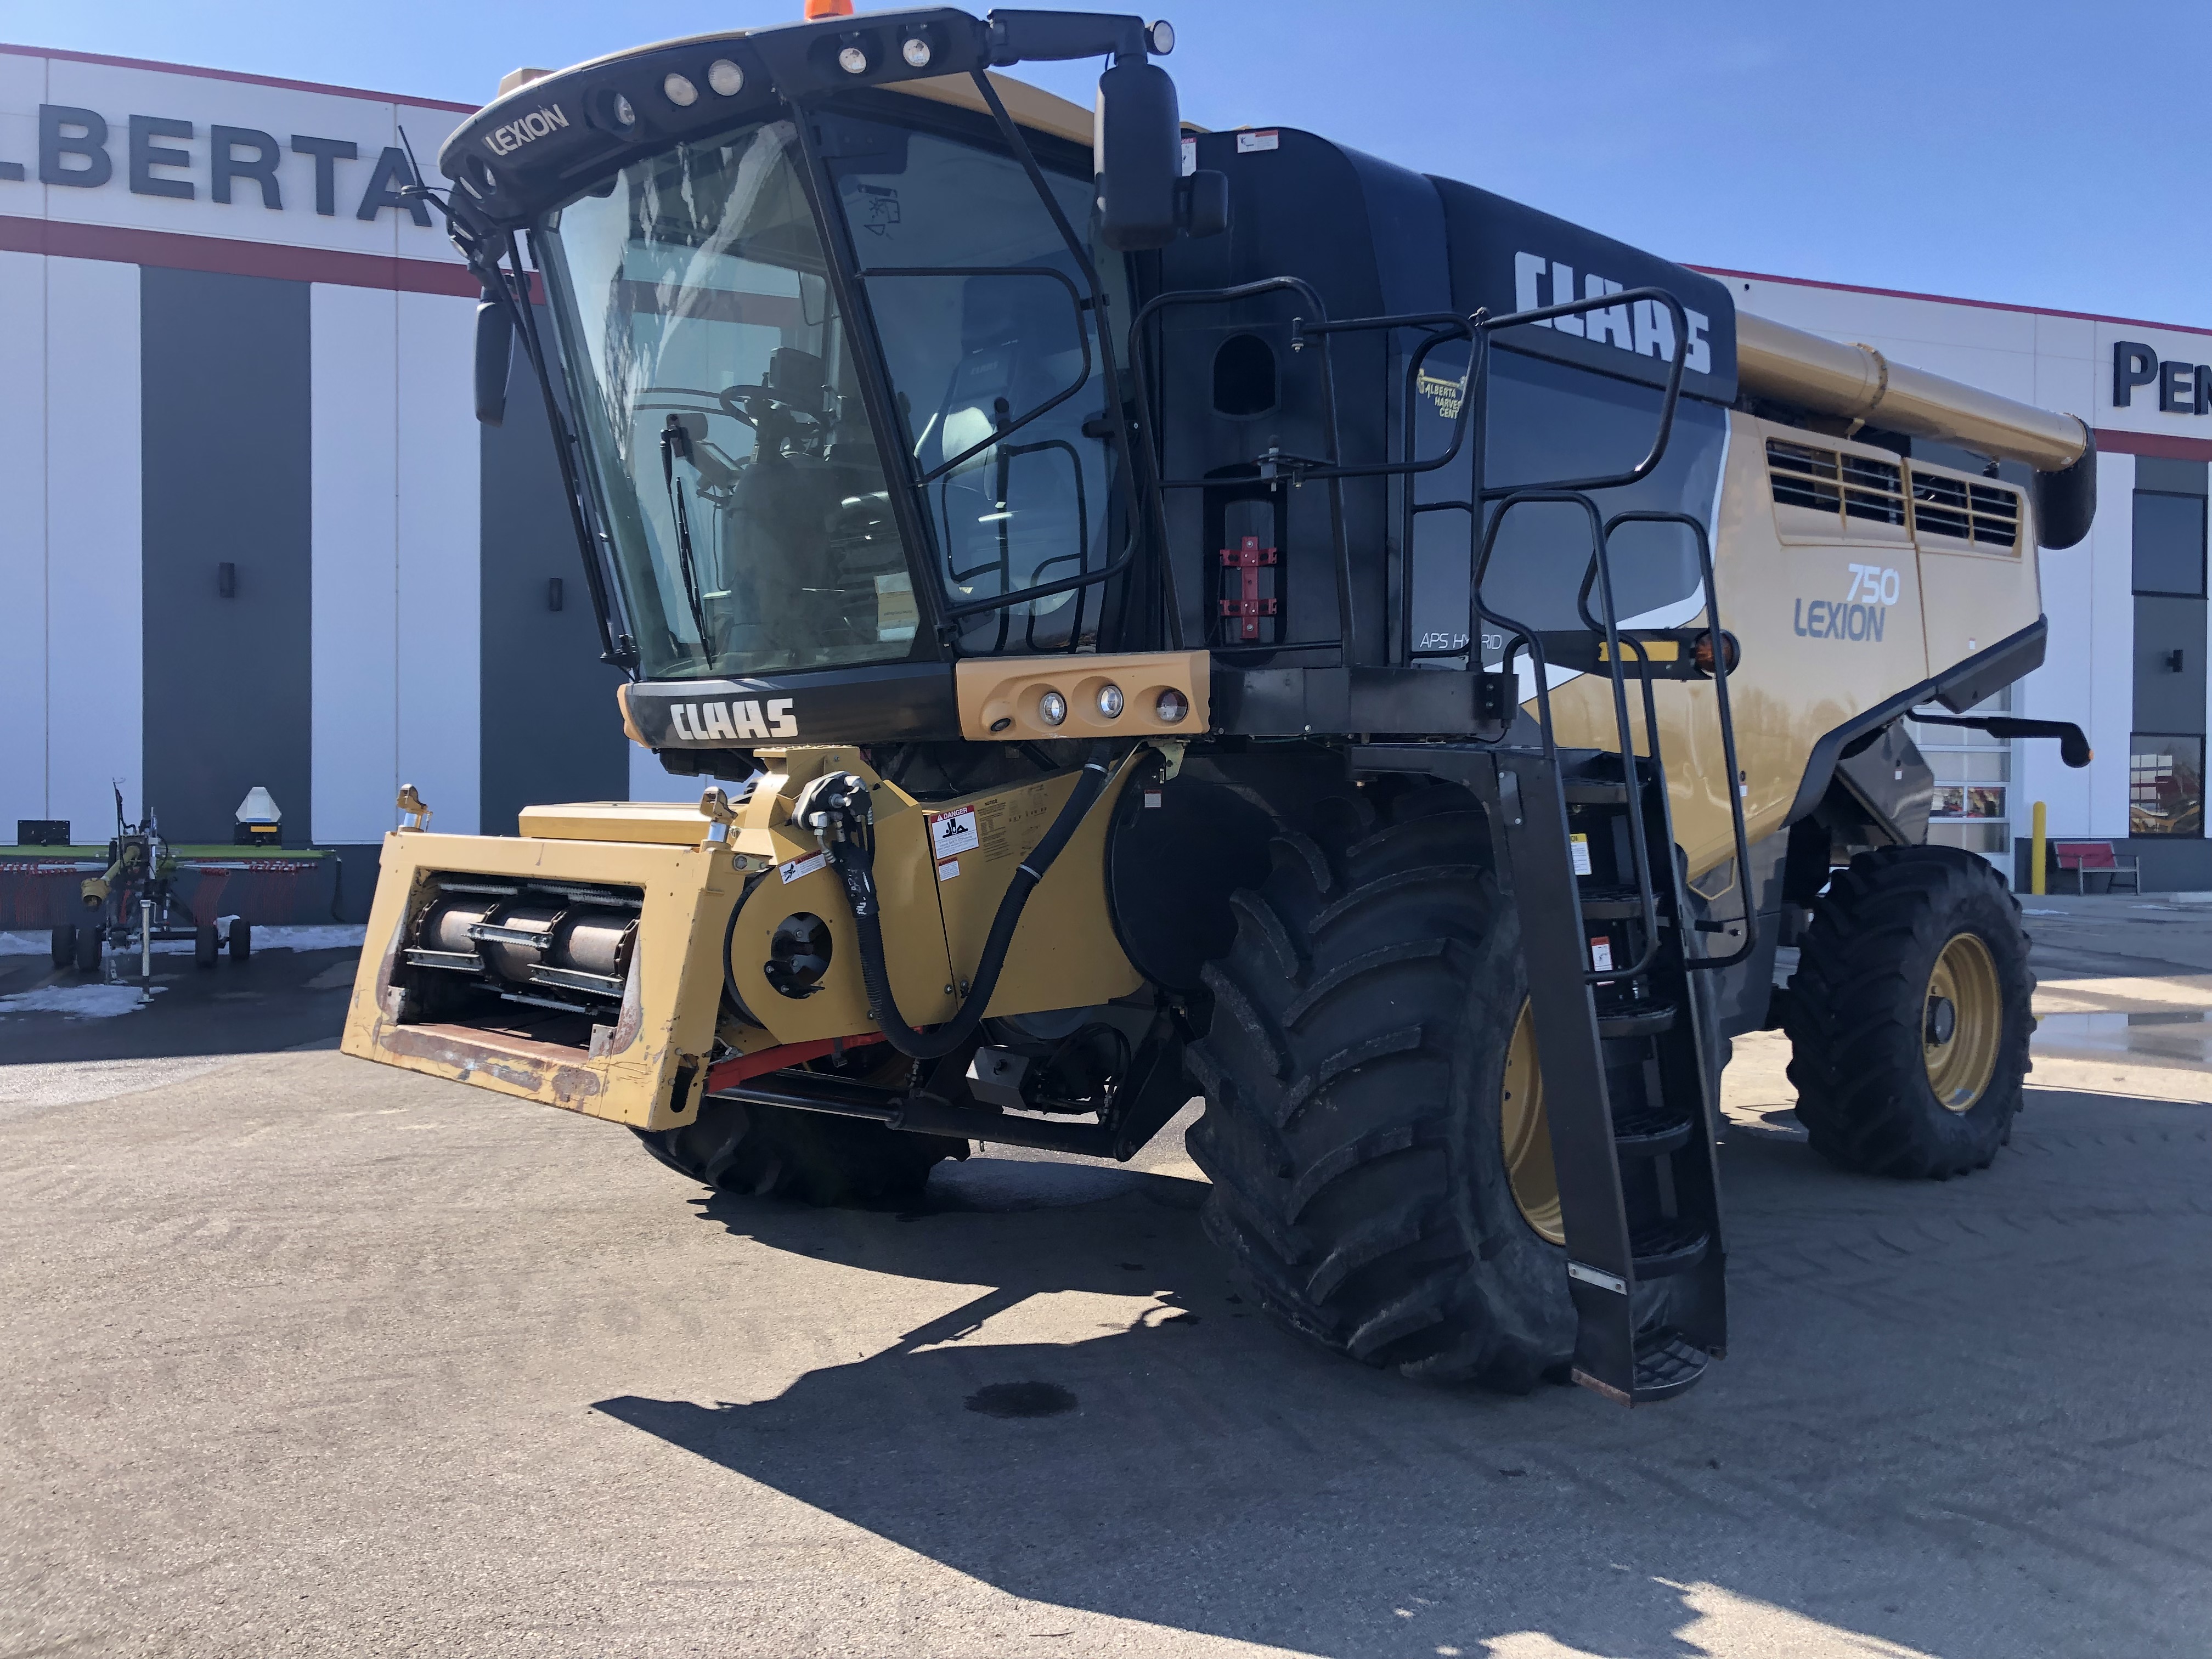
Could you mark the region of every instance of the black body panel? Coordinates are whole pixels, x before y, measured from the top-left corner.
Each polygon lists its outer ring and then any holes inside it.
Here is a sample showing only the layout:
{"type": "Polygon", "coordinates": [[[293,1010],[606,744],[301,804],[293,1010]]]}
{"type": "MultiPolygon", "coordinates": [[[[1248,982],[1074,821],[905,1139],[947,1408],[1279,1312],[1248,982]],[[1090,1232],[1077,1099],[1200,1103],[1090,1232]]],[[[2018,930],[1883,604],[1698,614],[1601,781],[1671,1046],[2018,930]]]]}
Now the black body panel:
{"type": "Polygon", "coordinates": [[[544,210],[574,196],[613,169],[661,149],[749,121],[774,119],[787,112],[784,100],[860,87],[969,73],[988,60],[988,27],[966,12],[928,8],[733,33],[707,33],[593,60],[538,79],[507,94],[458,127],[441,147],[439,167],[457,182],[456,206],[495,230],[520,230],[544,210]],[[733,63],[742,73],[743,87],[732,95],[715,91],[709,71],[716,62],[733,63]],[[904,37],[918,33],[930,40],[931,60],[921,69],[906,64],[899,48],[904,37]],[[838,53],[850,41],[867,53],[868,69],[856,76],[838,67],[838,53]],[[671,73],[684,76],[696,94],[689,106],[672,102],[663,83],[671,73]],[[623,125],[617,100],[623,100],[632,118],[623,125]]]}
{"type": "Polygon", "coordinates": [[[1156,760],[1121,795],[1107,835],[1105,866],[1109,915],[1124,951],[1146,978],[1177,992],[1196,992],[1204,963],[1227,952],[1237,931],[1230,896],[1265,878],[1273,827],[1267,811],[1227,783],[1189,774],[1157,782],[1161,768],[1156,760]]]}
{"type": "Polygon", "coordinates": [[[1290,668],[1233,669],[1217,666],[1212,677],[1212,723],[1218,729],[1258,736],[1291,736],[1319,733],[1468,736],[1495,726],[1482,720],[1477,704],[1477,676],[1462,672],[1408,668],[1290,668]]]}
{"type": "Polygon", "coordinates": [[[888,742],[959,737],[960,723],[951,667],[942,664],[896,664],[781,677],[635,682],[626,693],[631,722],[651,748],[722,750],[772,744],[888,742]]]}
{"type": "MultiPolygon", "coordinates": [[[[1260,483],[1256,464],[1272,448],[1310,459],[1330,456],[1323,365],[1334,373],[1337,460],[1372,464],[1395,459],[1405,336],[1355,332],[1293,351],[1291,323],[1321,321],[1304,298],[1287,289],[1233,301],[1181,305],[1163,312],[1131,349],[1144,349],[1166,478],[1222,478],[1223,488],[1165,491],[1166,538],[1187,640],[1226,652],[1224,663],[1266,667],[1298,642],[1322,642],[1291,660],[1335,661],[1340,627],[1329,490],[1260,483]],[[1218,601],[1228,594],[1218,553],[1255,534],[1277,554],[1271,580],[1279,610],[1249,641],[1224,624],[1218,601]],[[1273,372],[1262,378],[1248,367],[1255,358],[1273,372]]],[[[1212,290],[1282,276],[1308,283],[1334,320],[1450,307],[1435,190],[1421,177],[1297,130],[1270,132],[1205,134],[1194,138],[1195,167],[1227,175],[1232,212],[1225,234],[1174,244],[1159,253],[1159,291],[1212,290]]],[[[1398,540],[1390,506],[1398,485],[1380,479],[1349,479],[1343,484],[1344,530],[1352,577],[1353,660],[1382,663],[1389,567],[1398,540]]]]}
{"type": "Polygon", "coordinates": [[[1839,760],[1835,775],[1868,818],[1898,844],[1916,845],[1923,842],[1933,800],[1934,778],[1931,769],[1901,723],[1894,723],[1881,729],[1874,743],[1839,760]]]}
{"type": "MultiPolygon", "coordinates": [[[[1647,286],[1669,290],[1689,312],[1692,331],[1681,386],[1685,394],[1726,404],[1736,397],[1736,373],[1733,302],[1724,283],[1484,190],[1449,179],[1433,179],[1449,231],[1451,295],[1460,311],[1485,307],[1494,316],[1587,298],[1592,276],[1608,284],[1603,292],[1647,286]]],[[[1671,329],[1662,310],[1615,318],[1601,311],[1510,331],[1499,344],[1615,376],[1663,386],[1667,377],[1671,329]]]]}

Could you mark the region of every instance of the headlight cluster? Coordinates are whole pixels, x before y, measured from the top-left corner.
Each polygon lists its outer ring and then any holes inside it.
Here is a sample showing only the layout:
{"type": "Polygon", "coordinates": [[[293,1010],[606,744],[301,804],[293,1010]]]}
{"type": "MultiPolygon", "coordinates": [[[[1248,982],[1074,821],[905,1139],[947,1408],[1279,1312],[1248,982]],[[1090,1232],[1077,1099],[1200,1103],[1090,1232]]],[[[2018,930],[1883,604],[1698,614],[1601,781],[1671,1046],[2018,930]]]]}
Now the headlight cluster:
{"type": "MultiPolygon", "coordinates": [[[[1188,715],[1190,706],[1188,698],[1178,690],[1165,687],[1158,693],[1153,704],[1154,717],[1164,725],[1176,725],[1188,715]]],[[[1066,696],[1058,690],[1048,688],[1039,694],[1036,706],[1038,720],[1047,726],[1058,727],[1066,722],[1070,709],[1066,696]]],[[[1127,696],[1119,685],[1109,681],[1100,685],[1095,694],[1095,709],[1099,719],[1109,721],[1119,720],[1127,708],[1127,696]]]]}
{"type": "MultiPolygon", "coordinates": [[[[745,74],[741,65],[729,58],[720,58],[708,65],[705,77],[708,88],[720,97],[734,97],[743,91],[745,85],[745,74]]],[[[686,109],[697,102],[701,94],[694,81],[682,73],[671,72],[663,78],[662,91],[670,104],[686,109]]]]}

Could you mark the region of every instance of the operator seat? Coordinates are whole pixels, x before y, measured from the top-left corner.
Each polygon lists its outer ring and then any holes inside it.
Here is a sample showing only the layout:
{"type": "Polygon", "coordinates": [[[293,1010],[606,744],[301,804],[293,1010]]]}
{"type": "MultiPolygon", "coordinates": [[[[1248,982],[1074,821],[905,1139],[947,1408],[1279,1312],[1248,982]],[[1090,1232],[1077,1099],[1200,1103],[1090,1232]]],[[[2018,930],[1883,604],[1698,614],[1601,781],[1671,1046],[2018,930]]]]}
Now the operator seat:
{"type": "MultiPolygon", "coordinates": [[[[930,487],[952,585],[974,597],[984,597],[1073,571],[1074,560],[1038,578],[1038,562],[1072,554],[1078,545],[1077,508],[1081,420],[1091,411],[1079,393],[1001,443],[976,453],[930,487]]],[[[962,294],[960,349],[938,410],[920,440],[916,457],[924,473],[932,471],[1056,397],[1080,378],[1084,365],[1079,317],[1063,285],[1048,276],[976,275],[965,279],[962,294]]]]}
{"type": "Polygon", "coordinates": [[[848,631],[839,577],[825,550],[825,535],[841,497],[834,469],[818,455],[826,388],[823,358],[791,346],[773,349],[761,384],[784,403],[755,402],[756,441],[752,455],[739,464],[722,505],[722,546],[729,550],[726,574],[732,602],[714,618],[714,654],[754,658],[803,642],[812,647],[834,642],[848,631]],[[816,418],[789,413],[786,403],[816,418]]]}

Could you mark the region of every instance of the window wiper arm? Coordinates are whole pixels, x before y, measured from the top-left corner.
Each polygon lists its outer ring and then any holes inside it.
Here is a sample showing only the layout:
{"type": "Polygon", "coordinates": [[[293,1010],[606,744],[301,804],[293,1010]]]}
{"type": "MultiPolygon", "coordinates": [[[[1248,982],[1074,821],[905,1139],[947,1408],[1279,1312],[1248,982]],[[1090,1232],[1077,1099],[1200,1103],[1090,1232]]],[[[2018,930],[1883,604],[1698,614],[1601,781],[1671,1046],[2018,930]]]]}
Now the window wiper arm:
{"type": "Polygon", "coordinates": [[[702,658],[711,665],[714,654],[695,564],[693,544],[683,493],[673,475],[676,459],[691,459],[691,437],[677,414],[670,413],[659,437],[665,484],[676,526],[680,571],[687,602],[698,631],[702,658]]]}

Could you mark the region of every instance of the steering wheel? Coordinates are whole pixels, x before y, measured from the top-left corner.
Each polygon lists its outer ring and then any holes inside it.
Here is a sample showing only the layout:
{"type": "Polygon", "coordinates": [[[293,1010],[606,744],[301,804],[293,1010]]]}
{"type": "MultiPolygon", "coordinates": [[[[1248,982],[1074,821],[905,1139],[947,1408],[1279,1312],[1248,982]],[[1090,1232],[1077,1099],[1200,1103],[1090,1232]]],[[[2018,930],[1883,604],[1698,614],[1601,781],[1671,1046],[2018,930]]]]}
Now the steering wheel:
{"type": "Polygon", "coordinates": [[[726,387],[716,394],[726,413],[746,425],[757,429],[760,419],[743,404],[758,399],[776,409],[808,422],[811,430],[798,435],[809,439],[827,432],[828,422],[819,409],[810,409],[762,385],[738,385],[726,387]]]}

